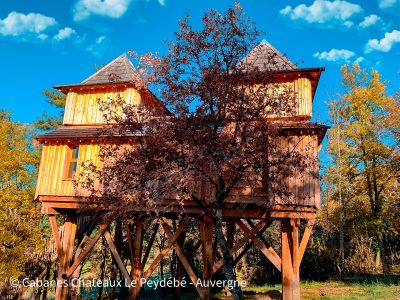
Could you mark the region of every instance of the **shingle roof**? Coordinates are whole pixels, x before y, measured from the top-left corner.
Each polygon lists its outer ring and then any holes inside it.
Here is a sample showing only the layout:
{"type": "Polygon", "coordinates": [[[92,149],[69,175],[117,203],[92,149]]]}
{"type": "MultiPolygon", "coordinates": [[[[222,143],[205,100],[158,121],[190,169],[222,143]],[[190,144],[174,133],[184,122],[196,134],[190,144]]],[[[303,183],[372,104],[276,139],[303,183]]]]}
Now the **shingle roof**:
{"type": "MultiPolygon", "coordinates": [[[[36,136],[34,140],[34,144],[37,145],[46,141],[85,140],[110,139],[114,138],[121,139],[132,139],[143,135],[143,132],[137,131],[131,131],[119,126],[106,126],[102,125],[94,126],[76,126],[71,125],[67,126],[61,126],[53,131],[36,136]]],[[[310,122],[282,121],[274,122],[278,128],[278,132],[290,131],[303,133],[309,130],[317,132],[319,143],[321,143],[327,131],[330,127],[325,125],[310,122]]]]}
{"type": "Polygon", "coordinates": [[[135,132],[129,131],[121,127],[115,126],[116,127],[96,126],[61,126],[53,131],[39,135],[34,139],[40,143],[46,140],[54,140],[77,139],[82,139],[105,138],[110,138],[114,137],[123,138],[131,138],[136,137],[141,135],[140,131],[135,132]]]}
{"type": "Polygon", "coordinates": [[[239,63],[239,66],[244,66],[248,65],[252,67],[250,68],[258,67],[259,71],[286,71],[293,70],[297,69],[296,65],[292,63],[289,59],[270,44],[264,40],[259,44],[239,63]]]}
{"type": "Polygon", "coordinates": [[[105,84],[109,83],[124,82],[128,82],[132,81],[135,70],[134,66],[126,55],[123,55],[118,57],[114,60],[83,81],[82,80],[81,85],[105,84]]]}

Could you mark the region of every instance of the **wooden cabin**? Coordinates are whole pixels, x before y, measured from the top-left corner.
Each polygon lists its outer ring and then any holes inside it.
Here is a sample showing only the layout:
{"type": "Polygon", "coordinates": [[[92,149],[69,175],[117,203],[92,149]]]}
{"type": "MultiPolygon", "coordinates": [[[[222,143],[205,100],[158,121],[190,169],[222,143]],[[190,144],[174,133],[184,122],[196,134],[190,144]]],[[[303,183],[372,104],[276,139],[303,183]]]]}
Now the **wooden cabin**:
{"type": "MultiPolygon", "coordinates": [[[[52,132],[39,136],[36,140],[43,144],[43,149],[35,197],[42,201],[43,212],[65,208],[76,208],[81,197],[88,196],[87,192],[78,188],[74,188],[74,181],[79,173],[82,163],[91,161],[99,164],[98,155],[101,146],[99,135],[102,128],[109,125],[104,118],[99,103],[111,98],[121,97],[126,104],[135,105],[157,105],[162,108],[161,103],[148,91],[140,92],[135,88],[132,79],[135,69],[127,56],[122,55],[79,84],[58,86],[54,87],[67,95],[63,122],[63,126],[52,132]]],[[[279,118],[280,126],[284,135],[280,142],[282,147],[289,152],[295,150],[303,152],[317,160],[319,147],[326,131],[326,127],[307,121],[311,118],[312,104],[319,78],[322,69],[299,69],[268,43],[262,43],[249,53],[245,60],[251,60],[263,68],[262,59],[272,51],[276,54],[276,65],[285,71],[275,70],[282,85],[289,85],[293,87],[293,92],[297,94],[296,112],[294,116],[284,116],[270,115],[274,118],[279,118]]],[[[236,202],[251,203],[256,203],[268,201],[268,204],[285,204],[302,205],[316,208],[320,206],[319,190],[318,165],[313,165],[313,169],[309,169],[305,172],[293,170],[283,182],[287,187],[290,196],[280,197],[273,195],[266,196],[258,191],[244,187],[239,188],[245,193],[234,193],[231,198],[236,202]]],[[[133,143],[121,136],[119,142],[124,139],[129,143],[133,143]]],[[[211,193],[208,189],[201,194],[211,193]]]]}
{"type": "MultiPolygon", "coordinates": [[[[42,203],[42,213],[49,215],[61,262],[60,276],[67,279],[84,257],[72,257],[76,227],[76,210],[88,195],[86,191],[73,187],[82,162],[92,161],[99,166],[98,156],[102,143],[108,142],[101,137],[101,129],[108,126],[99,105],[99,100],[118,96],[127,104],[157,106],[164,114],[169,112],[149,91],[137,90],[132,80],[135,69],[127,56],[123,55],[117,58],[80,83],[54,87],[66,95],[66,102],[63,125],[54,131],[40,135],[35,140],[43,146],[35,197],[42,203]],[[54,216],[60,214],[69,216],[65,225],[68,229],[62,241],[59,236],[54,216]],[[60,256],[69,257],[69,262],[60,256]]],[[[248,241],[255,244],[283,274],[283,299],[299,299],[299,267],[317,210],[320,205],[320,186],[318,174],[319,170],[318,163],[313,163],[305,173],[292,168],[287,178],[282,178],[278,184],[284,185],[289,192],[287,195],[270,195],[239,184],[228,200],[223,216],[227,218],[230,228],[237,226],[244,231],[246,239],[241,245],[248,241]],[[271,218],[279,220],[282,224],[281,255],[256,237],[259,231],[266,226],[271,218]],[[308,220],[302,241],[299,238],[300,220],[308,220]],[[243,225],[242,218],[259,220],[258,227],[243,225]],[[267,213],[257,205],[270,204],[271,210],[267,213]],[[238,210],[235,205],[247,204],[246,210],[238,210]]],[[[282,87],[289,86],[296,95],[296,110],[291,116],[271,115],[280,127],[282,133],[280,144],[282,148],[291,151],[296,148],[318,161],[318,152],[328,127],[310,122],[312,115],[312,104],[323,68],[298,68],[270,44],[264,42],[258,46],[244,59],[259,64],[261,69],[267,65],[263,59],[273,53],[275,58],[274,71],[282,87]]],[[[203,278],[209,278],[224,262],[208,256],[208,265],[204,262],[203,278]]],[[[99,234],[105,236],[125,278],[130,278],[120,260],[107,233],[108,227],[100,224],[99,234]]],[[[206,253],[211,253],[210,246],[205,240],[212,240],[212,231],[207,233],[206,227],[200,225],[202,244],[206,253]]],[[[199,215],[202,211],[195,205],[188,204],[184,209],[187,214],[199,215]]],[[[112,138],[120,143],[133,144],[132,139],[128,136],[120,136],[116,135],[112,138]]],[[[131,263],[137,270],[136,276],[151,276],[143,269],[145,264],[139,265],[131,263]]],[[[185,259],[179,256],[192,281],[196,278],[185,259]]],[[[197,289],[202,299],[208,299],[210,290],[197,289]]],[[[170,202],[168,212],[182,212],[182,206],[172,206],[170,202]]],[[[66,289],[59,289],[56,299],[66,299],[66,289]]],[[[174,242],[178,238],[174,234],[170,241],[169,247],[180,247],[174,242]]],[[[143,234],[143,225],[138,224],[136,234],[143,234]]],[[[163,213],[163,205],[161,204],[153,209],[163,213]]],[[[132,299],[136,299],[138,288],[132,293],[132,299]]],[[[238,244],[231,247],[237,252],[240,248],[238,244]]],[[[211,193],[206,187],[201,193],[211,193]]],[[[85,246],[85,255],[91,250],[85,246]]],[[[141,255],[141,246],[135,250],[141,255]]],[[[93,247],[95,241],[89,245],[93,247]]]]}

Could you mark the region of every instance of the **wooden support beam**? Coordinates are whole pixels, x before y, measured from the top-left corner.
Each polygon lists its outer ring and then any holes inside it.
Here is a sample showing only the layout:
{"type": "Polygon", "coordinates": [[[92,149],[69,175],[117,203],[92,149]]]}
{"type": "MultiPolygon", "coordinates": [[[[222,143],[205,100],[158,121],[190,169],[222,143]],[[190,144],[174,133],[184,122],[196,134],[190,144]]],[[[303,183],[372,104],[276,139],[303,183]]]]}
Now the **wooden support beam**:
{"type": "MultiPolygon", "coordinates": [[[[202,300],[206,300],[210,298],[205,298],[205,294],[204,290],[205,289],[200,286],[197,285],[198,278],[192,268],[189,262],[185,256],[183,251],[179,245],[176,241],[175,242],[174,240],[173,245],[178,256],[182,264],[189,276],[191,280],[199,294],[202,300]]],[[[169,239],[173,239],[173,234],[170,229],[165,220],[162,224],[164,231],[169,239]]]]}
{"type": "Polygon", "coordinates": [[[178,227],[176,231],[166,242],[164,247],[151,264],[144,274],[143,278],[148,279],[157,267],[159,264],[162,258],[166,255],[173,244],[176,240],[182,233],[186,227],[189,221],[189,218],[185,218],[182,222],[178,227]]]}
{"type": "MultiPolygon", "coordinates": [[[[64,233],[62,243],[62,252],[63,257],[62,262],[59,267],[58,276],[58,280],[67,280],[66,274],[72,262],[74,245],[76,230],[76,215],[67,215],[66,220],[64,224],[64,233]]],[[[56,290],[56,294],[55,298],[58,300],[64,300],[68,298],[68,286],[57,286],[56,290]]]]}
{"type": "Polygon", "coordinates": [[[151,236],[148,242],[148,244],[146,248],[146,250],[144,254],[142,263],[143,267],[146,265],[151,249],[157,234],[159,226],[159,223],[156,223],[153,228],[153,231],[151,236]]]}
{"type": "MultiPolygon", "coordinates": [[[[260,250],[276,268],[280,271],[281,271],[281,259],[277,253],[275,251],[270,245],[266,246],[263,242],[259,241],[261,240],[254,235],[251,238],[251,240],[260,250]]],[[[240,220],[236,220],[236,222],[240,229],[246,234],[250,233],[250,229],[239,219],[240,220]]]]}
{"type": "MultiPolygon", "coordinates": [[[[263,236],[263,234],[268,227],[272,224],[272,221],[269,221],[263,229],[258,232],[256,236],[257,236],[268,248],[270,244],[263,236]]],[[[246,219],[246,223],[252,228],[255,226],[253,222],[250,219],[246,219]]]]}
{"type": "Polygon", "coordinates": [[[281,240],[282,262],[282,300],[294,300],[292,297],[292,285],[293,271],[291,254],[290,247],[290,241],[292,233],[290,223],[286,220],[282,220],[281,229],[281,240]]]}
{"type": "Polygon", "coordinates": [[[302,260],[308,243],[309,239],[312,234],[313,230],[313,227],[315,220],[309,220],[307,223],[306,227],[304,232],[300,243],[298,257],[299,261],[299,265],[300,264],[302,260]]]}
{"type": "MultiPolygon", "coordinates": [[[[260,230],[266,225],[266,221],[262,220],[259,223],[247,233],[245,233],[243,237],[229,250],[230,254],[233,255],[249,240],[260,230]]],[[[224,259],[222,258],[216,262],[213,267],[213,274],[219,270],[223,265],[224,263],[224,259]]]]}
{"type": "Polygon", "coordinates": [[[234,265],[236,266],[236,265],[241,259],[250,249],[253,245],[253,242],[252,241],[248,243],[247,244],[242,250],[235,258],[233,262],[234,265]]]}
{"type": "Polygon", "coordinates": [[[200,221],[200,236],[202,243],[202,249],[203,271],[203,280],[207,285],[207,287],[203,289],[203,299],[209,299],[211,294],[211,285],[207,283],[209,282],[212,276],[213,256],[213,219],[208,215],[204,215],[200,221]]]}
{"type": "Polygon", "coordinates": [[[298,238],[294,236],[298,233],[296,231],[297,224],[292,221],[288,220],[281,220],[281,238],[282,260],[282,300],[300,300],[300,294],[299,277],[298,270],[298,266],[294,264],[298,264],[298,238]]]}
{"type": "MultiPolygon", "coordinates": [[[[248,251],[253,245],[253,243],[251,240],[242,250],[235,258],[234,261],[234,265],[236,265],[240,260],[248,251]]],[[[256,236],[259,238],[263,236],[262,235],[269,226],[270,226],[271,222],[268,222],[257,234],[256,236]]],[[[251,226],[254,227],[254,225],[251,221],[251,226]]]]}
{"type": "Polygon", "coordinates": [[[131,280],[130,276],[117,250],[117,248],[114,243],[111,237],[110,231],[107,229],[106,229],[103,234],[104,238],[105,238],[107,243],[114,258],[126,282],[130,284],[131,280]]]}
{"type": "Polygon", "coordinates": [[[62,265],[63,263],[63,251],[61,241],[57,224],[56,217],[53,215],[49,215],[49,219],[51,227],[52,233],[54,239],[57,252],[58,256],[59,264],[62,265]]]}
{"type": "Polygon", "coordinates": [[[103,234],[106,229],[107,229],[109,225],[108,223],[106,224],[101,224],[98,230],[95,235],[91,240],[87,242],[84,248],[78,256],[72,265],[69,269],[66,274],[66,276],[68,279],[83,260],[84,260],[87,255],[99,239],[103,234]]]}
{"type": "Polygon", "coordinates": [[[135,287],[131,288],[131,292],[130,297],[131,300],[137,300],[137,295],[141,287],[140,282],[141,277],[143,272],[142,259],[141,254],[142,256],[142,248],[144,228],[143,229],[144,223],[144,219],[138,219],[135,223],[135,235],[134,239],[133,258],[133,264],[132,266],[133,270],[132,274],[133,278],[136,282],[135,287]]]}
{"type": "Polygon", "coordinates": [[[292,247],[291,251],[292,255],[293,273],[294,278],[293,281],[293,299],[300,299],[300,269],[299,271],[300,263],[298,254],[299,240],[298,236],[299,228],[299,220],[297,219],[292,222],[291,221],[292,231],[292,247]]]}
{"type": "MultiPolygon", "coordinates": [[[[179,259],[177,259],[176,262],[176,267],[174,276],[176,280],[181,281],[183,277],[183,275],[184,267],[179,259]]],[[[176,299],[177,300],[181,299],[181,285],[179,284],[178,286],[174,287],[173,298],[174,300],[176,299]]],[[[182,249],[184,246],[185,238],[186,234],[186,230],[183,231],[183,232],[178,238],[176,242],[182,249]]],[[[190,259],[188,256],[187,260],[190,261],[190,259]]],[[[175,227],[176,227],[174,223],[174,228],[176,231],[175,227]]]]}

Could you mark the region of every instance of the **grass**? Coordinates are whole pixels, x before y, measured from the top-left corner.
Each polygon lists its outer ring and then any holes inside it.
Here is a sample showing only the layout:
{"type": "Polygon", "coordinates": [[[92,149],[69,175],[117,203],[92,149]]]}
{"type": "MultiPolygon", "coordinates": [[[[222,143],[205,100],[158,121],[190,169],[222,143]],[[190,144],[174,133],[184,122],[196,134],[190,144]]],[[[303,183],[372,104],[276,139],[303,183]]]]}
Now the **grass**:
{"type": "MultiPolygon", "coordinates": [[[[312,281],[301,281],[301,299],[304,300],[369,300],[400,300],[400,275],[360,275],[342,279],[322,282],[312,281]]],[[[281,285],[276,285],[272,286],[253,286],[244,288],[245,298],[251,300],[258,300],[281,299],[281,285]]],[[[159,299],[172,300],[171,290],[157,290],[152,292],[148,291],[139,299],[148,300],[155,300],[159,299]]],[[[193,300],[200,299],[195,290],[186,290],[182,295],[180,299],[185,300],[193,300]]],[[[225,297],[223,292],[213,293],[213,299],[230,300],[233,298],[225,297]]],[[[85,299],[94,299],[89,297],[85,299]]]]}
{"type": "MultiPolygon", "coordinates": [[[[366,276],[358,276],[346,278],[342,280],[321,282],[311,281],[305,281],[301,283],[301,293],[302,299],[309,300],[315,300],[319,299],[326,300],[374,300],[378,299],[387,300],[400,300],[400,275],[383,276],[381,275],[368,275],[366,276]]],[[[281,299],[281,285],[273,286],[258,286],[248,287],[243,290],[247,299],[261,300],[274,299],[281,299]]],[[[228,297],[224,297],[222,293],[214,294],[214,299],[229,299],[228,297]]]]}

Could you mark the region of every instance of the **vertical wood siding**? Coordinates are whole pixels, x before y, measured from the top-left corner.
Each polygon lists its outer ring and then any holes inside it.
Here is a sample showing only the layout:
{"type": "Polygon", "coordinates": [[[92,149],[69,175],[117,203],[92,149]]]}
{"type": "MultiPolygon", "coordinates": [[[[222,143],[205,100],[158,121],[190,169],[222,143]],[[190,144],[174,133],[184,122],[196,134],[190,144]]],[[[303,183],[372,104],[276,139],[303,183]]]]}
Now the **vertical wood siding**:
{"type": "Polygon", "coordinates": [[[105,119],[103,118],[103,114],[100,109],[100,103],[121,97],[127,105],[138,105],[141,101],[140,93],[134,88],[129,87],[127,88],[95,88],[88,90],[87,89],[80,91],[70,91],[67,95],[63,125],[81,125],[100,124],[105,123],[105,119]]]}
{"type": "Polygon", "coordinates": [[[290,204],[320,207],[319,188],[318,146],[318,139],[316,135],[292,135],[294,136],[283,137],[279,139],[280,146],[286,153],[292,153],[294,157],[300,157],[300,165],[292,162],[297,160],[295,158],[286,166],[282,166],[287,174],[283,179],[281,175],[277,176],[272,183],[273,188],[269,195],[269,200],[274,204],[290,204]]]}
{"type": "MultiPolygon", "coordinates": [[[[311,81],[307,78],[302,77],[298,78],[273,84],[272,83],[268,90],[268,95],[279,101],[290,102],[285,104],[283,108],[286,111],[277,112],[275,108],[271,107],[268,112],[271,118],[279,118],[283,117],[290,118],[298,116],[303,118],[310,119],[312,116],[312,88],[311,81]]],[[[260,86],[256,86],[257,89],[260,86]]]]}
{"type": "MultiPolygon", "coordinates": [[[[43,145],[41,160],[36,189],[35,198],[40,195],[67,196],[84,196],[88,194],[80,189],[74,189],[74,180],[64,180],[63,177],[64,172],[66,155],[68,147],[67,145],[43,145]]],[[[91,144],[80,145],[79,152],[77,174],[81,171],[81,163],[92,162],[99,166],[99,161],[98,156],[100,148],[99,145],[91,144]]]]}
{"type": "MultiPolygon", "coordinates": [[[[260,176],[249,172],[244,175],[246,179],[239,182],[228,197],[227,202],[254,203],[269,205],[280,204],[312,206],[320,207],[320,184],[318,176],[318,139],[316,135],[294,135],[280,137],[278,142],[283,151],[297,155],[301,155],[303,161],[306,165],[301,166],[293,164],[279,166],[279,171],[276,177],[272,176],[269,182],[260,176]],[[282,169],[286,174],[281,173],[282,169]]],[[[35,198],[40,195],[65,196],[87,196],[87,190],[75,189],[73,180],[63,180],[65,164],[65,159],[68,147],[67,145],[46,145],[43,147],[35,198]]],[[[93,144],[82,144],[79,149],[78,165],[77,174],[81,171],[81,163],[91,162],[99,166],[99,154],[100,146],[93,144]]],[[[214,193],[213,187],[207,182],[197,181],[193,183],[198,196],[206,201],[212,200],[214,193]]],[[[274,168],[270,168],[269,173],[274,174],[274,168]]]]}
{"type": "Polygon", "coordinates": [[[277,92],[282,94],[289,93],[293,93],[295,98],[295,103],[293,109],[293,116],[298,116],[307,117],[311,118],[312,114],[312,88],[310,80],[306,78],[298,78],[292,81],[283,82],[278,85],[279,86],[277,92]]]}

